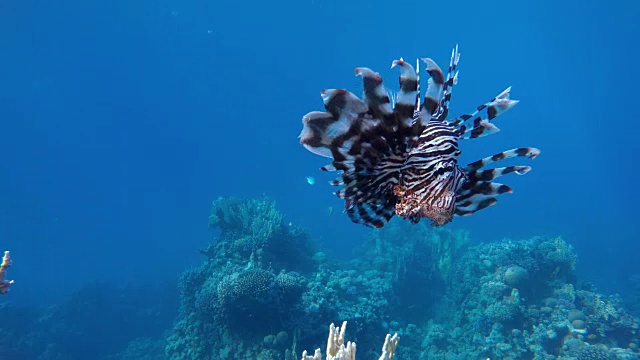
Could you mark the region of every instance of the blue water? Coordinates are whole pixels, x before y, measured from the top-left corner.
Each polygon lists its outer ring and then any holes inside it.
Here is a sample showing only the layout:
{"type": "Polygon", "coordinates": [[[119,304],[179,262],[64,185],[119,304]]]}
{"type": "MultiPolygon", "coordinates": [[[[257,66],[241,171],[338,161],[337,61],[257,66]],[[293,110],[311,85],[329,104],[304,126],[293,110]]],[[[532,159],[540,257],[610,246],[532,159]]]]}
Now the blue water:
{"type": "Polygon", "coordinates": [[[14,260],[12,302],[50,302],[95,279],[117,282],[156,282],[176,278],[183,269],[203,261],[198,252],[213,236],[206,226],[210,203],[219,196],[271,196],[289,221],[307,228],[340,256],[366,235],[366,229],[349,221],[326,181],[333,177],[317,170],[327,161],[306,151],[298,142],[302,114],[323,108],[318,91],[328,87],[344,87],[360,94],[360,81],[352,75],[355,66],[368,66],[381,73],[393,89],[398,74],[388,68],[393,58],[431,57],[445,65],[454,44],[461,45],[460,82],[453,93],[452,114],[464,113],[512,85],[512,97],[522,102],[497,122],[502,133],[462,144],[464,163],[516,146],[536,146],[543,151],[528,175],[506,179],[516,193],[501,197],[499,205],[468,218],[458,219],[450,226],[469,229],[475,241],[527,238],[534,235],[561,235],[578,249],[580,271],[607,291],[619,291],[618,282],[639,271],[637,211],[640,196],[637,185],[638,143],[637,100],[640,4],[629,1],[499,1],[399,2],[316,0],[263,2],[171,1],[57,1],[11,0],[0,3],[0,249],[11,249],[14,260]],[[305,181],[308,175],[318,179],[313,187],[305,181]]]}

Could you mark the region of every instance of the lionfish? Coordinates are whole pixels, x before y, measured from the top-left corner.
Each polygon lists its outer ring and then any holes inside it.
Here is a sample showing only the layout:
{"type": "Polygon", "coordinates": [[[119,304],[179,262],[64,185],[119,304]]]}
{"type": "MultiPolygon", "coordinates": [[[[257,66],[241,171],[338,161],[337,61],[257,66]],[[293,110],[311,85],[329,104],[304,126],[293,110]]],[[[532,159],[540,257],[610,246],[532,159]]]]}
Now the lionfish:
{"type": "Polygon", "coordinates": [[[461,152],[458,147],[459,140],[483,137],[500,131],[491,121],[516,105],[518,101],[510,99],[510,87],[489,101],[477,107],[474,111],[451,119],[447,118],[453,88],[458,82],[458,64],[460,56],[457,45],[452,51],[447,78],[434,60],[427,58],[422,59],[429,77],[426,92],[422,102],[420,92],[420,62],[416,60],[416,68],[402,59],[393,61],[391,67],[400,69],[399,90],[395,95],[387,91],[379,74],[366,67],[355,68],[355,75],[363,77],[364,89],[363,99],[344,89],[327,89],[320,92],[326,111],[311,111],[302,118],[303,128],[299,137],[302,145],[313,153],[333,159],[332,163],[320,169],[326,171],[338,171],[341,175],[330,183],[335,186],[344,186],[334,194],[345,201],[345,211],[353,222],[379,228],[384,226],[395,214],[416,224],[422,218],[428,218],[433,226],[441,226],[451,221],[454,215],[466,216],[496,204],[498,195],[513,192],[509,186],[492,181],[501,176],[512,172],[522,176],[532,169],[528,166],[512,166],[484,169],[487,165],[512,157],[537,157],[540,153],[539,149],[528,147],[511,149],[473,162],[465,166],[457,165],[461,152]]]}

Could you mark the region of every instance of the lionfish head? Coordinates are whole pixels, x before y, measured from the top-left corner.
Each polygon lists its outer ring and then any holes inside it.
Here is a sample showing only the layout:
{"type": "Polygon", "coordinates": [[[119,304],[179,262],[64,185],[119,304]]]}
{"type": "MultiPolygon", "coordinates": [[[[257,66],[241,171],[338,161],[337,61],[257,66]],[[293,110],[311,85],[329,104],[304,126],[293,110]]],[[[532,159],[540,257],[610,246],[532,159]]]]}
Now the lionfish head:
{"type": "Polygon", "coordinates": [[[422,193],[414,192],[410,194],[402,190],[402,186],[396,186],[394,193],[399,196],[398,201],[395,206],[396,214],[401,217],[408,219],[415,224],[422,218],[428,218],[431,222],[431,226],[442,226],[452,221],[455,210],[456,196],[454,192],[446,190],[441,193],[426,192],[422,193]]]}

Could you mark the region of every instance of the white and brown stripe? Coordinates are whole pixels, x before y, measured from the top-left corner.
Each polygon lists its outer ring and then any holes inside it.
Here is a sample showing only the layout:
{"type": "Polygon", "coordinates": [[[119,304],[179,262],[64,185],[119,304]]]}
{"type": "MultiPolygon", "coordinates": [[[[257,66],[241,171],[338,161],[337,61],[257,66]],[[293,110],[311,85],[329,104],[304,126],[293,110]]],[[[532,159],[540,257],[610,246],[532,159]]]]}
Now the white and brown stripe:
{"type": "Polygon", "coordinates": [[[458,140],[484,136],[499,131],[490,121],[518,103],[509,99],[510,87],[490,101],[478,107],[475,112],[447,121],[452,87],[457,83],[459,54],[457,46],[453,49],[446,78],[436,63],[430,59],[423,59],[430,77],[424,99],[420,101],[420,78],[419,67],[414,68],[402,59],[393,61],[392,66],[400,69],[400,89],[392,102],[379,74],[366,67],[356,68],[355,73],[363,78],[364,94],[363,100],[346,90],[330,89],[321,92],[326,112],[313,111],[304,116],[300,142],[310,151],[333,160],[331,164],[321,167],[326,171],[340,171],[341,175],[330,184],[343,187],[335,194],[345,201],[345,211],[353,222],[380,228],[396,214],[416,223],[422,218],[429,218],[435,226],[448,223],[454,215],[468,215],[494,204],[498,195],[512,191],[510,187],[490,181],[500,176],[510,173],[525,174],[531,169],[527,166],[512,166],[493,169],[479,170],[487,165],[503,159],[519,156],[534,158],[539,154],[539,150],[532,148],[513,149],[472,163],[464,167],[458,165],[459,155],[458,140]]]}

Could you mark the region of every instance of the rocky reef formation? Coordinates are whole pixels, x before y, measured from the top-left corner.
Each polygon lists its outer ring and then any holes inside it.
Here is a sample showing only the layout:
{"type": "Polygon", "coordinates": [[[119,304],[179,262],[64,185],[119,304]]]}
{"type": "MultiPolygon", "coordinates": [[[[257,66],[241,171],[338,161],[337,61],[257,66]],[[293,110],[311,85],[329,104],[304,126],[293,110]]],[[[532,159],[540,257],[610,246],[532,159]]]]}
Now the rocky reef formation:
{"type": "Polygon", "coordinates": [[[210,226],[222,230],[218,239],[202,252],[207,259],[200,267],[189,270],[182,275],[179,281],[181,300],[181,317],[174,327],[166,348],[166,354],[169,359],[179,359],[280,358],[286,349],[290,347],[295,337],[293,330],[299,328],[299,318],[302,314],[302,294],[306,288],[309,276],[317,270],[318,264],[314,258],[315,246],[301,229],[284,224],[281,214],[276,210],[273,202],[266,198],[245,200],[233,198],[222,198],[213,202],[210,218],[210,226]]]}

